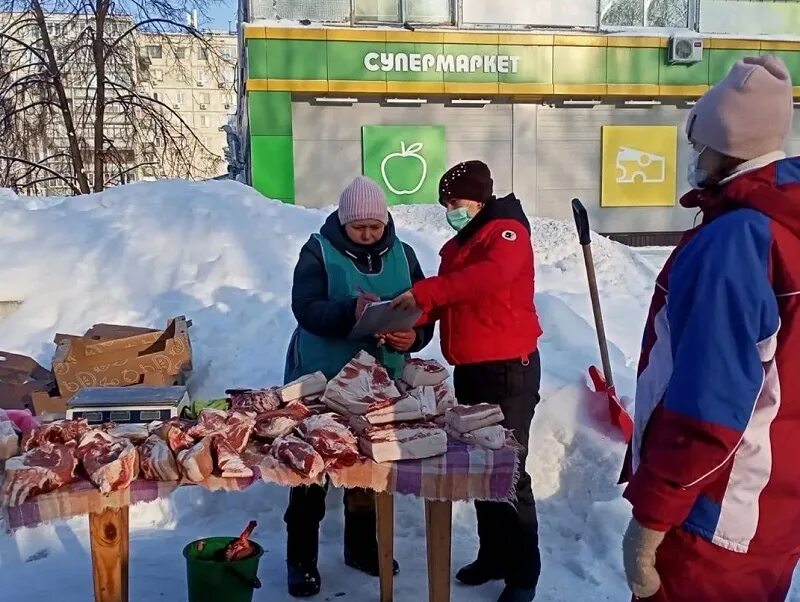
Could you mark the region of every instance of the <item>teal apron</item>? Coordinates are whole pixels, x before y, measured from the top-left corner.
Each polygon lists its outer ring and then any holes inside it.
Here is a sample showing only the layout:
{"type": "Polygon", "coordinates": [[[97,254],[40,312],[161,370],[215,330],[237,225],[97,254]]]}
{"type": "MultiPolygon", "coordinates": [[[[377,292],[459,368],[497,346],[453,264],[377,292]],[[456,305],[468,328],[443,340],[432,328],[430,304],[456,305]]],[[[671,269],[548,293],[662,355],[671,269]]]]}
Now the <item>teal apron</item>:
{"type": "MultiPolygon", "coordinates": [[[[330,380],[360,351],[365,351],[374,356],[389,372],[393,378],[400,378],[407,354],[390,350],[385,346],[379,347],[374,340],[354,340],[319,337],[298,327],[291,340],[286,360],[285,381],[289,381],[320,370],[330,380]]],[[[360,296],[362,290],[386,300],[391,299],[411,288],[410,270],[402,242],[398,239],[383,257],[382,272],[375,274],[365,274],[360,272],[352,260],[340,252],[323,236],[316,234],[315,238],[321,246],[328,282],[328,300],[352,299],[360,296]]]]}

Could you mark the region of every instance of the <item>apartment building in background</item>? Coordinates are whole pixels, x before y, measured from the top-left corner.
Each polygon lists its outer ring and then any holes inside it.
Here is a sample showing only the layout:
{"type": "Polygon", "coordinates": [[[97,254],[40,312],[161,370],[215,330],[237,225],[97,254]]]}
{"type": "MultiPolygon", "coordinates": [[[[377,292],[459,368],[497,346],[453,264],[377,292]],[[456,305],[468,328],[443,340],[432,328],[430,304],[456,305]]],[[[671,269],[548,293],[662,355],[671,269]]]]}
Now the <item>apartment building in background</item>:
{"type": "MultiPolygon", "coordinates": [[[[192,163],[196,170],[190,175],[195,178],[211,178],[226,172],[225,152],[226,136],[222,128],[236,111],[235,75],[238,53],[236,34],[212,31],[203,33],[203,42],[188,34],[151,34],[144,32],[137,37],[140,61],[141,90],[176,114],[190,127],[201,143],[214,157],[209,159],[208,154],[198,150],[192,163]]],[[[143,179],[154,179],[158,174],[152,169],[144,168],[143,179]]],[[[180,176],[186,174],[170,174],[166,176],[180,176]]]]}
{"type": "MultiPolygon", "coordinates": [[[[113,103],[107,105],[105,120],[105,149],[114,154],[114,172],[121,172],[118,177],[110,176],[106,185],[111,186],[142,180],[177,177],[208,179],[226,173],[226,135],[221,129],[236,110],[235,74],[238,55],[237,36],[226,32],[204,31],[201,39],[187,33],[167,34],[140,31],[123,39],[107,69],[107,77],[116,87],[109,85],[107,95],[124,94],[126,89],[161,103],[164,111],[173,122],[182,121],[198,140],[187,174],[184,160],[180,169],[163,160],[157,149],[149,148],[140,132],[141,122],[136,112],[113,103]]],[[[74,53],[76,42],[93,24],[91,20],[73,15],[55,15],[49,16],[48,31],[62,69],[66,94],[76,122],[77,135],[85,154],[84,161],[89,182],[93,181],[94,122],[93,103],[97,88],[93,63],[88,53],[74,53]]],[[[67,132],[60,118],[41,123],[41,113],[33,113],[16,121],[19,131],[15,137],[25,148],[25,156],[35,162],[47,160],[47,167],[58,173],[71,172],[67,132]]],[[[29,24],[15,29],[14,34],[21,44],[4,44],[0,52],[0,79],[3,88],[33,74],[37,66],[27,55],[25,46],[36,47],[40,36],[37,26],[29,24]]],[[[63,181],[33,171],[18,192],[39,195],[63,195],[72,192],[63,181]]],[[[116,15],[107,22],[106,35],[110,38],[119,36],[134,26],[133,18],[116,15]]],[[[18,107],[38,101],[36,87],[15,99],[18,107]]],[[[19,15],[0,13],[0,23],[18,22],[19,15]]],[[[13,153],[6,144],[7,153],[13,153]]]]}

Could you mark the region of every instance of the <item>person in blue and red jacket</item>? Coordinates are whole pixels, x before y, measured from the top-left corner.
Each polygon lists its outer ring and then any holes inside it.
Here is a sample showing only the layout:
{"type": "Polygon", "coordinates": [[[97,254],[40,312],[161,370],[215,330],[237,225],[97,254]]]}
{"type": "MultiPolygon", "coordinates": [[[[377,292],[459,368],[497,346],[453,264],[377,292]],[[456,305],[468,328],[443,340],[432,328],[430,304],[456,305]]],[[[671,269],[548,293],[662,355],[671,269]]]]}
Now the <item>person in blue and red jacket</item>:
{"type": "Polygon", "coordinates": [[[456,579],[467,585],[478,585],[503,578],[507,583],[499,602],[528,602],[533,599],[540,572],[537,519],[530,477],[525,468],[531,423],[539,399],[540,365],[537,342],[542,333],[534,305],[534,257],[531,241],[531,229],[520,202],[513,194],[501,199],[493,197],[493,182],[489,168],[479,160],[455,165],[440,181],[440,203],[447,208],[447,220],[458,234],[442,248],[439,276],[415,282],[410,291],[395,299],[395,306],[420,308],[424,312],[423,324],[440,320],[442,350],[446,359],[454,366],[455,394],[460,403],[470,405],[486,402],[499,404],[505,416],[505,426],[513,431],[522,448],[520,455],[520,475],[515,503],[476,502],[480,547],[476,561],[460,570],[456,579]]]}
{"type": "Polygon", "coordinates": [[[623,541],[625,570],[634,598],[665,602],[777,602],[786,599],[800,551],[800,158],[787,158],[782,150],[792,126],[793,87],[785,65],[777,58],[765,56],[738,61],[727,77],[698,101],[687,121],[687,133],[694,150],[689,177],[693,189],[681,202],[702,212],[702,225],[686,233],[659,276],[644,337],[636,398],[635,430],[628,465],[630,480],[624,495],[631,503],[633,516],[623,541]]]}

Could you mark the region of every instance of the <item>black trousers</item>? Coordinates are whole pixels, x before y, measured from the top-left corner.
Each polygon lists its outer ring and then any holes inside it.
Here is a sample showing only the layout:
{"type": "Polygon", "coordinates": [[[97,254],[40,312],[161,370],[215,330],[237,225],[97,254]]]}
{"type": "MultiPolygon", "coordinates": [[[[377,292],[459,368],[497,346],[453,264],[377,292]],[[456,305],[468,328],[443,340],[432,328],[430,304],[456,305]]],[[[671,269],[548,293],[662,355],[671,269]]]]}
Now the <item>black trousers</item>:
{"type": "Polygon", "coordinates": [[[541,374],[540,356],[537,350],[529,359],[456,366],[454,374],[455,393],[460,404],[494,403],[501,407],[505,417],[504,426],[512,431],[522,448],[519,455],[520,475],[516,491],[517,499],[515,503],[475,502],[480,546],[478,557],[481,561],[501,569],[506,576],[507,583],[523,588],[536,588],[541,570],[541,563],[538,542],[538,523],[530,476],[525,467],[528,454],[531,423],[538,403],[541,374]]]}
{"type": "MultiPolygon", "coordinates": [[[[327,483],[325,487],[317,485],[294,487],[290,490],[289,504],[284,517],[287,528],[287,561],[293,564],[303,564],[317,561],[318,555],[319,526],[325,515],[326,507],[327,483]]],[[[358,488],[344,490],[344,544],[346,549],[357,550],[363,553],[373,552],[377,554],[375,502],[374,493],[368,490],[358,488]]]]}

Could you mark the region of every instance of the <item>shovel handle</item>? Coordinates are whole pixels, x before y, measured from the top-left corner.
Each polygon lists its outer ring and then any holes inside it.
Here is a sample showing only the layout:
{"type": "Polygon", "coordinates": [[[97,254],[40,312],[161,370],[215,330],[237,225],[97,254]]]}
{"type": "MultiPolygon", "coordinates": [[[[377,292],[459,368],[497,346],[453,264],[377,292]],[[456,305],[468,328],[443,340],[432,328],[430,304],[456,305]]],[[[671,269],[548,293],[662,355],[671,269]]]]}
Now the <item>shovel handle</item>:
{"type": "Polygon", "coordinates": [[[583,204],[579,199],[576,198],[572,200],[572,210],[578,233],[579,241],[582,246],[586,246],[591,244],[591,232],[589,224],[588,214],[583,204]]]}
{"type": "Polygon", "coordinates": [[[577,198],[572,200],[572,207],[580,243],[582,247],[587,275],[592,306],[604,375],[608,388],[613,388],[614,384],[608,349],[607,341],[602,314],[598,287],[591,246],[591,233],[587,211],[581,201],[577,198]]]}

